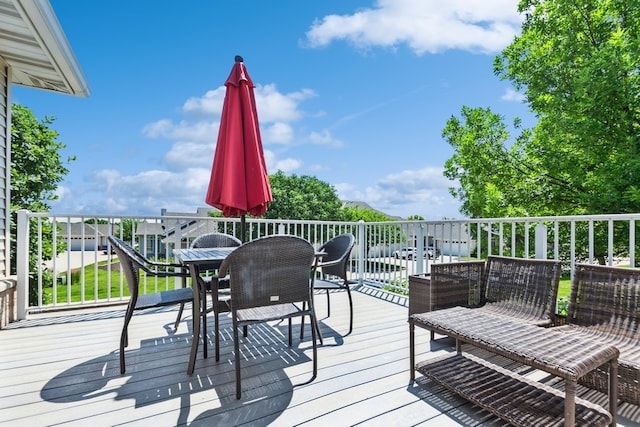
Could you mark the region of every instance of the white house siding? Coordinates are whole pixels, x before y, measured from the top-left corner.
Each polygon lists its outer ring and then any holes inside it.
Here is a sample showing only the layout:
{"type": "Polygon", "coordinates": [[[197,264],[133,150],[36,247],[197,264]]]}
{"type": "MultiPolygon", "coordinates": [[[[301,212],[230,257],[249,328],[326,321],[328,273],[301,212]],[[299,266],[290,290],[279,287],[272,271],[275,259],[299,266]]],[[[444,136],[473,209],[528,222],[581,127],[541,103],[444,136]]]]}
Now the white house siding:
{"type": "Polygon", "coordinates": [[[10,241],[9,236],[9,212],[7,211],[9,207],[9,187],[8,182],[10,178],[10,150],[9,145],[10,129],[10,104],[9,102],[10,96],[9,92],[10,88],[11,71],[8,65],[0,57],[0,278],[4,278],[8,276],[9,270],[8,262],[9,258],[9,248],[7,244],[10,241]]]}

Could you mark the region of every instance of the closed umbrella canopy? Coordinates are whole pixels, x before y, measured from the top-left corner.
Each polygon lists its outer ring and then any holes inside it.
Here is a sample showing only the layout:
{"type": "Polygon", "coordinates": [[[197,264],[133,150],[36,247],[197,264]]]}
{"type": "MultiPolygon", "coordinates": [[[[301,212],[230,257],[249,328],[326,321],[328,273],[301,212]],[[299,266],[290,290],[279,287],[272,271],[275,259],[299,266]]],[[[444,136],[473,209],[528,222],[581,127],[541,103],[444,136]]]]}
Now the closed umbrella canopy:
{"type": "Polygon", "coordinates": [[[210,205],[222,211],[225,217],[236,217],[248,214],[259,216],[266,212],[268,203],[273,200],[265,164],[254,93],[254,86],[241,57],[237,56],[236,61],[225,84],[226,90],[216,148],[214,156],[210,181],[205,201],[210,205]]]}

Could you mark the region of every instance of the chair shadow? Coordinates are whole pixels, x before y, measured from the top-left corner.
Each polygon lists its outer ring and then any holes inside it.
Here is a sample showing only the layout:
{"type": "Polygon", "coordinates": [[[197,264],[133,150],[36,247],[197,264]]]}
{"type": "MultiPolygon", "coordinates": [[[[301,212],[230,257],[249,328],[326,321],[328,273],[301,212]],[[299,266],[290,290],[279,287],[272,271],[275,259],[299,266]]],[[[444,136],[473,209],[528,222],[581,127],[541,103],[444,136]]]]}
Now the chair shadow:
{"type": "MultiPolygon", "coordinates": [[[[194,374],[190,376],[185,372],[191,344],[191,332],[174,334],[171,322],[163,325],[168,335],[141,341],[139,349],[126,350],[127,373],[120,375],[118,350],[82,362],[56,375],[48,381],[40,391],[41,398],[47,402],[67,403],[100,399],[112,399],[116,401],[132,399],[136,408],[180,398],[180,411],[177,415],[176,426],[189,424],[190,413],[200,407],[207,409],[193,418],[192,425],[231,425],[275,419],[286,409],[292,398],[293,387],[311,382],[311,360],[306,353],[311,350],[311,332],[307,321],[303,341],[299,337],[299,324],[293,324],[293,347],[288,347],[288,326],[286,322],[271,324],[261,324],[250,327],[248,336],[241,338],[242,400],[236,400],[232,329],[231,320],[222,318],[220,343],[221,347],[220,362],[215,362],[213,327],[207,329],[209,358],[204,359],[201,344],[194,374]],[[309,370],[291,380],[285,369],[301,363],[309,363],[309,370]],[[198,404],[192,404],[192,395],[210,391],[212,395],[198,397],[198,404]]],[[[330,333],[330,328],[323,327],[323,332],[330,333]]]]}

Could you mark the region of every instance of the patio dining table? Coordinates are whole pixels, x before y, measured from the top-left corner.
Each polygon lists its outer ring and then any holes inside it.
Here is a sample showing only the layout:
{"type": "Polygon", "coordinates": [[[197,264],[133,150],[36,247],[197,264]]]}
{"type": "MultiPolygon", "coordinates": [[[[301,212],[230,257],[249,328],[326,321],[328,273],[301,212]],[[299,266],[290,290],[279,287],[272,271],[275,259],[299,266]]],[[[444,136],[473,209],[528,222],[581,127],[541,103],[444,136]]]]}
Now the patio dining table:
{"type": "MultiPolygon", "coordinates": [[[[206,311],[206,306],[205,290],[201,285],[200,273],[202,268],[211,268],[211,266],[219,266],[226,257],[234,251],[238,247],[218,247],[214,248],[202,248],[174,249],[173,253],[177,260],[188,268],[192,279],[192,286],[199,286],[194,291],[194,302],[193,336],[188,369],[189,376],[193,373],[200,339],[201,319],[203,311],[206,311]]],[[[317,263],[327,253],[316,250],[315,256],[317,263]]]]}
{"type": "Polygon", "coordinates": [[[206,304],[205,291],[201,286],[200,273],[201,268],[220,264],[236,247],[218,247],[216,248],[204,248],[174,249],[174,255],[179,262],[188,268],[192,279],[192,286],[198,286],[194,291],[194,298],[193,302],[194,308],[193,331],[193,336],[190,356],[188,368],[188,374],[191,375],[194,370],[199,342],[202,312],[207,309],[202,304],[206,304]]]}

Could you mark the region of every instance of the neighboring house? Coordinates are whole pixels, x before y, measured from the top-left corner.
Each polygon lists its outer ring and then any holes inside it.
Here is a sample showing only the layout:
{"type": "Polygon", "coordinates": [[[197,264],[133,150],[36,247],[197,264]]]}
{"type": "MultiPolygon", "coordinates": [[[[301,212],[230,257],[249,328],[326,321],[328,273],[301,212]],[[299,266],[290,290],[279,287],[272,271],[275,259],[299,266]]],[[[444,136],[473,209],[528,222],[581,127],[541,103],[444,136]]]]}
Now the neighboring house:
{"type": "Polygon", "coordinates": [[[164,257],[166,253],[166,246],[161,242],[165,232],[165,226],[160,223],[143,221],[143,222],[137,224],[136,229],[134,234],[135,238],[134,246],[136,246],[136,249],[147,257],[152,258],[164,257]]]}
{"type": "MultiPolygon", "coordinates": [[[[195,238],[205,233],[217,231],[217,222],[213,217],[209,217],[209,213],[217,211],[218,209],[201,207],[197,209],[195,216],[205,218],[212,218],[208,221],[204,221],[195,219],[185,222],[181,220],[173,219],[162,220],[165,227],[165,236],[163,240],[163,244],[178,248],[188,247],[190,242],[195,238]]],[[[194,217],[192,213],[187,214],[183,213],[169,212],[162,210],[161,215],[164,217],[176,217],[185,216],[194,217]]]]}
{"type": "Polygon", "coordinates": [[[467,224],[457,223],[448,223],[446,226],[436,227],[432,237],[435,247],[440,249],[442,255],[461,256],[469,256],[471,251],[475,245],[475,241],[468,233],[467,224]]]}
{"type": "Polygon", "coordinates": [[[58,225],[59,226],[58,235],[60,239],[66,241],[68,251],[79,251],[83,250],[88,251],[101,250],[107,246],[107,236],[111,233],[110,224],[98,224],[96,225],[78,222],[74,223],[69,223],[59,222],[58,225]]]}
{"type": "MultiPolygon", "coordinates": [[[[187,247],[194,238],[204,233],[213,231],[217,229],[217,223],[213,218],[208,222],[192,218],[196,217],[208,218],[208,213],[215,209],[209,208],[198,208],[196,213],[178,213],[161,210],[161,221],[145,221],[137,222],[133,233],[134,247],[148,257],[162,257],[175,247],[187,247]],[[186,219],[176,219],[181,217],[186,219]]],[[[104,250],[108,245],[107,237],[112,234],[119,235],[120,231],[117,224],[93,224],[77,222],[70,223],[58,222],[58,237],[66,243],[69,251],[84,251],[104,250]]]]}
{"type": "MultiPolygon", "coordinates": [[[[424,236],[424,248],[433,247],[439,250],[442,255],[461,256],[470,256],[470,250],[475,246],[475,241],[468,235],[467,224],[451,222],[453,223],[429,225],[428,230],[428,236],[424,236]]],[[[417,247],[417,236],[410,236],[409,240],[412,246],[417,247]]]]}

